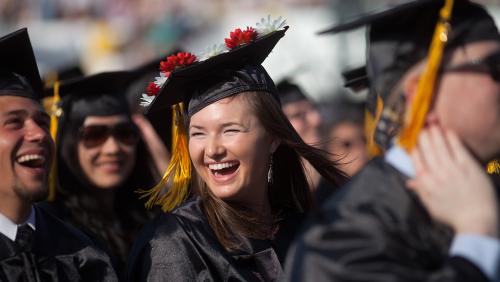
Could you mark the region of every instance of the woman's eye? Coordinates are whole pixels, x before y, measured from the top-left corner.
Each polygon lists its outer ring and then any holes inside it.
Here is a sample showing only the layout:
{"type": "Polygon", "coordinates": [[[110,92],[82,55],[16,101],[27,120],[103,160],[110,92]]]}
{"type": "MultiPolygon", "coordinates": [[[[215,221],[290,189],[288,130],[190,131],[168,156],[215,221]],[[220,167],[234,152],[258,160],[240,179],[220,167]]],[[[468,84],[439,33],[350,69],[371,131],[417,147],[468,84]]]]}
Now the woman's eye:
{"type": "Polygon", "coordinates": [[[226,132],[224,133],[236,133],[241,131],[238,129],[228,129],[224,131],[226,132]]]}
{"type": "Polygon", "coordinates": [[[204,134],[201,132],[192,132],[191,134],[190,132],[190,137],[194,137],[201,136],[204,134]]]}

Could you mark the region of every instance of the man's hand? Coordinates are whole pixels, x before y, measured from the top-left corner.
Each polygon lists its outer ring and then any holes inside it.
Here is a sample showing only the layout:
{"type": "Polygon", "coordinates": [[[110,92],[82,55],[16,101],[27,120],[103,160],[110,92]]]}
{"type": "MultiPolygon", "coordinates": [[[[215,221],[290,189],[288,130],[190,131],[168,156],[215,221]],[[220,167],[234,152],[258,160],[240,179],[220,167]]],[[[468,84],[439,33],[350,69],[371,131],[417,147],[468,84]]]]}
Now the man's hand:
{"type": "Polygon", "coordinates": [[[460,141],[456,134],[450,131],[441,129],[437,125],[432,125],[421,132],[418,143],[418,147],[413,150],[412,157],[416,172],[416,177],[408,181],[407,186],[417,194],[433,218],[451,226],[457,234],[475,234],[496,237],[498,233],[498,206],[495,195],[494,186],[484,169],[472,156],[460,141]]]}

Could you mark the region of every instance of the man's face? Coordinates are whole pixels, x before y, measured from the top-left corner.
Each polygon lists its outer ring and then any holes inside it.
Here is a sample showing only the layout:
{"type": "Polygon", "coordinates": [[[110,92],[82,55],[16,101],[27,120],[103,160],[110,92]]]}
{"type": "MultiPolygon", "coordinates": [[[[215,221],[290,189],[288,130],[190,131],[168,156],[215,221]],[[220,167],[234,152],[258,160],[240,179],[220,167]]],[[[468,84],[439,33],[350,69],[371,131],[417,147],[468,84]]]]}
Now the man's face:
{"type": "Polygon", "coordinates": [[[54,152],[54,145],[49,132],[50,119],[37,102],[27,98],[11,96],[0,96],[0,176],[1,180],[0,187],[0,198],[7,200],[19,200],[31,203],[45,198],[47,194],[47,181],[51,162],[54,152]]]}
{"type": "Polygon", "coordinates": [[[311,145],[316,145],[320,140],[319,128],[321,124],[321,118],[319,113],[311,102],[307,100],[302,100],[283,105],[282,109],[285,114],[294,128],[301,137],[305,142],[311,145]]]}
{"type": "Polygon", "coordinates": [[[478,71],[471,68],[464,67],[459,71],[445,71],[460,65],[468,66],[472,61],[484,59],[492,54],[500,51],[500,42],[484,41],[476,43],[467,44],[464,48],[459,48],[454,51],[450,61],[445,64],[445,70],[442,75],[433,107],[428,116],[428,122],[437,122],[443,127],[455,131],[472,153],[483,163],[500,156],[500,84],[492,78],[488,71],[478,71]]]}

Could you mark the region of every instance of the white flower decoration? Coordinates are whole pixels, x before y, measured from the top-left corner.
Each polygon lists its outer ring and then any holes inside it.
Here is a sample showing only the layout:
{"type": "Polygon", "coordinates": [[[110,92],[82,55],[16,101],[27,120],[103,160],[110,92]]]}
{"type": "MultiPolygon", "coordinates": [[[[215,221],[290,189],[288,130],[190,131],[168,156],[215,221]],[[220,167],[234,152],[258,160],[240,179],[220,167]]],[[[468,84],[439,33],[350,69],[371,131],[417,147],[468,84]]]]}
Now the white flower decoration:
{"type": "Polygon", "coordinates": [[[155,98],[155,96],[150,96],[146,94],[143,93],[141,98],[140,99],[140,105],[143,107],[149,107],[149,106],[153,101],[155,98]]]}
{"type": "Polygon", "coordinates": [[[218,44],[220,45],[214,44],[206,49],[203,53],[196,57],[200,58],[200,61],[203,61],[210,58],[226,52],[228,51],[228,48],[224,45],[226,44],[218,44]]]}
{"type": "Polygon", "coordinates": [[[267,19],[265,18],[261,18],[260,22],[256,24],[256,30],[258,34],[258,38],[266,35],[272,32],[282,29],[286,24],[286,20],[284,19],[280,16],[278,19],[272,20],[270,15],[268,15],[267,19]]]}
{"type": "Polygon", "coordinates": [[[156,85],[161,88],[167,80],[168,78],[165,74],[164,72],[160,72],[160,76],[159,77],[155,77],[155,82],[154,80],[155,85],[156,85]]]}

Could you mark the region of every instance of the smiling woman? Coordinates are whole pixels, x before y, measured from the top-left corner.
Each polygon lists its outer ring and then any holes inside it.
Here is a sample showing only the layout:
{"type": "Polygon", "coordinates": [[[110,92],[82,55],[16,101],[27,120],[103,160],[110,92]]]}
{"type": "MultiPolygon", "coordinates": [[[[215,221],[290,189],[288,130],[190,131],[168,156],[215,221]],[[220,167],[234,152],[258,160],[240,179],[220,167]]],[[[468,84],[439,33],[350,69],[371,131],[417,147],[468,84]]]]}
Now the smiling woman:
{"type": "MultiPolygon", "coordinates": [[[[162,72],[143,97],[143,105],[149,105],[147,115],[154,116],[173,105],[174,113],[173,155],[170,165],[161,183],[145,193],[150,199],[149,203],[161,206],[166,213],[162,214],[146,227],[134,245],[127,269],[127,280],[135,281],[277,281],[281,275],[285,255],[305,213],[313,206],[306,174],[300,157],[305,159],[336,187],[346,180],[342,173],[335,168],[335,163],[327,159],[324,152],[305,143],[300,137],[281,110],[279,97],[273,81],[261,64],[287,30],[282,21],[262,20],[257,31],[252,28],[235,29],[226,40],[227,50],[200,62],[190,53],[177,53],[159,64],[162,72]]],[[[153,123],[163,121],[153,119],[153,123]]]]}
{"type": "Polygon", "coordinates": [[[113,257],[118,273],[123,270],[125,259],[135,235],[151,215],[137,198],[134,190],[145,185],[150,185],[154,182],[152,172],[154,168],[150,164],[150,157],[140,136],[139,130],[132,120],[124,93],[134,74],[129,72],[109,72],[62,82],[60,89],[62,114],[59,119],[57,142],[57,192],[54,200],[47,205],[60,217],[76,226],[88,234],[113,257]]]}

